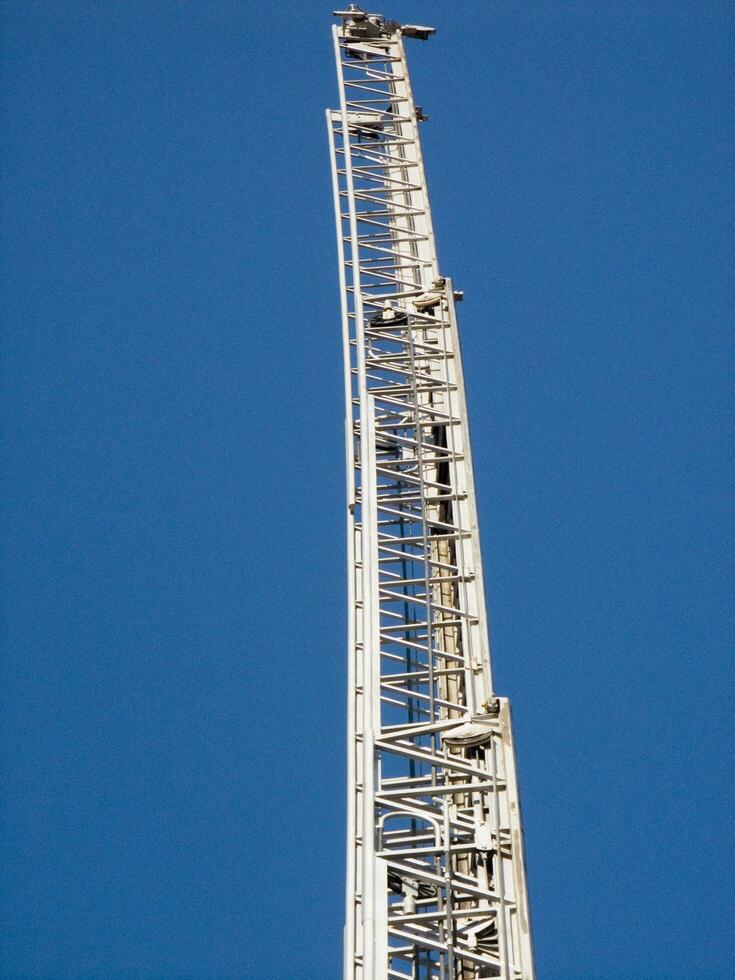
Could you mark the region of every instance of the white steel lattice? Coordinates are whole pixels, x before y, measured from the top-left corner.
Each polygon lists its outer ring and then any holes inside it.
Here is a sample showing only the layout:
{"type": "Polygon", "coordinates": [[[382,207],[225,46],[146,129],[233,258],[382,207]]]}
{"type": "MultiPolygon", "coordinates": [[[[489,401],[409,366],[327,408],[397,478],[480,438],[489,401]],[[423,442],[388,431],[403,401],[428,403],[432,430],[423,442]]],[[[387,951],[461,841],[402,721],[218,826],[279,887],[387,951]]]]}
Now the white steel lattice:
{"type": "Polygon", "coordinates": [[[326,112],[332,160],[342,305],[347,421],[349,590],[348,839],[344,976],[346,980],[396,978],[468,980],[484,977],[531,980],[534,976],[518,790],[508,701],[493,694],[466,406],[452,284],[439,273],[418,132],[422,113],[413,103],[402,37],[427,37],[433,30],[396,24],[352,6],[333,30],[341,109],[326,112]]]}

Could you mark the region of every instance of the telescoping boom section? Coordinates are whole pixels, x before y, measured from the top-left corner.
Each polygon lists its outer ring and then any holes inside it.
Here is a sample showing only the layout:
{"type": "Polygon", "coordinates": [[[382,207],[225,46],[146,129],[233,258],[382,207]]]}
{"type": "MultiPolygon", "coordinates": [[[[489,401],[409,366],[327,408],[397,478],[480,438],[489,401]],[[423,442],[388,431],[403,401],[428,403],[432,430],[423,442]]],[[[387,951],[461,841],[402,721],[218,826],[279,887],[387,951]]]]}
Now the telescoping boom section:
{"type": "Polygon", "coordinates": [[[475,980],[488,977],[531,980],[534,974],[518,789],[508,701],[493,692],[466,405],[452,283],[439,272],[418,131],[425,114],[413,101],[402,39],[430,37],[433,28],[398,24],[354,7],[339,12],[333,32],[340,96],[340,109],[328,110],[341,292],[346,395],[349,582],[348,828],[344,980],[475,980]]]}

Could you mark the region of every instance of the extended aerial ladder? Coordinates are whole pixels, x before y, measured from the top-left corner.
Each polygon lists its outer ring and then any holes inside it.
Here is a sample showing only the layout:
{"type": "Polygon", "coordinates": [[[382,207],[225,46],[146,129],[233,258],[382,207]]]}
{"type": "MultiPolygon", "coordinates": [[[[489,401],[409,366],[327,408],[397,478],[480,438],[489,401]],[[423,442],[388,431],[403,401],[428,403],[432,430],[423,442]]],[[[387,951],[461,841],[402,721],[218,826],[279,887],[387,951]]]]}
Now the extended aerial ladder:
{"type": "Polygon", "coordinates": [[[439,271],[418,130],[425,114],[413,102],[402,38],[427,39],[434,29],[396,23],[353,7],[336,13],[341,22],[333,30],[341,108],[327,111],[339,256],[345,373],[349,578],[348,836],[344,980],[475,980],[486,977],[532,980],[534,973],[518,789],[508,700],[493,693],[475,496],[455,303],[461,296],[439,271]]]}

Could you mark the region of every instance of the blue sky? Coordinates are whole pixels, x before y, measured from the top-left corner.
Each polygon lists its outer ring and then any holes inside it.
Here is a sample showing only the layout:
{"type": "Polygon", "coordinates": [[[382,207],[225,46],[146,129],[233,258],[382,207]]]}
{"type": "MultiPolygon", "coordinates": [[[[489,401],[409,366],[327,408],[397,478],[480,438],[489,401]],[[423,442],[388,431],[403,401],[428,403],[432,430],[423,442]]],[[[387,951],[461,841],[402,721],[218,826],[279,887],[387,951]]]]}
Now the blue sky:
{"type": "MultiPolygon", "coordinates": [[[[2,607],[0,975],[7,978],[234,978],[338,980],[343,911],[345,619],[341,364],[335,250],[323,108],[337,102],[327,5],[312,3],[32,0],[2,4],[2,607]]],[[[437,25],[437,37],[410,48],[415,97],[431,118],[422,130],[441,264],[467,296],[460,309],[497,684],[514,704],[539,980],[645,980],[730,977],[732,950],[732,420],[729,384],[733,347],[733,4],[637,0],[450,4],[394,1],[387,16],[437,25]]]]}

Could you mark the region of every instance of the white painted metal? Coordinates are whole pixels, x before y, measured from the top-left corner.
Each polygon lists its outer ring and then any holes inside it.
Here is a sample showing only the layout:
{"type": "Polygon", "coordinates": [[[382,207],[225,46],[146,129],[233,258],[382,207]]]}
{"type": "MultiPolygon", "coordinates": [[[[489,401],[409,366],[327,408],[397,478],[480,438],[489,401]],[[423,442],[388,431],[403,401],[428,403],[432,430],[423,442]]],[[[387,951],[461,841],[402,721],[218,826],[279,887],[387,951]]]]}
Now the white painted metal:
{"type": "Polygon", "coordinates": [[[345,366],[349,589],[348,823],[344,975],[347,980],[477,980],[482,977],[533,980],[534,974],[519,802],[508,701],[493,694],[467,415],[453,287],[439,272],[418,131],[421,112],[414,106],[402,37],[427,37],[433,29],[397,24],[351,6],[333,32],[341,108],[327,111],[338,244],[345,366]]]}

